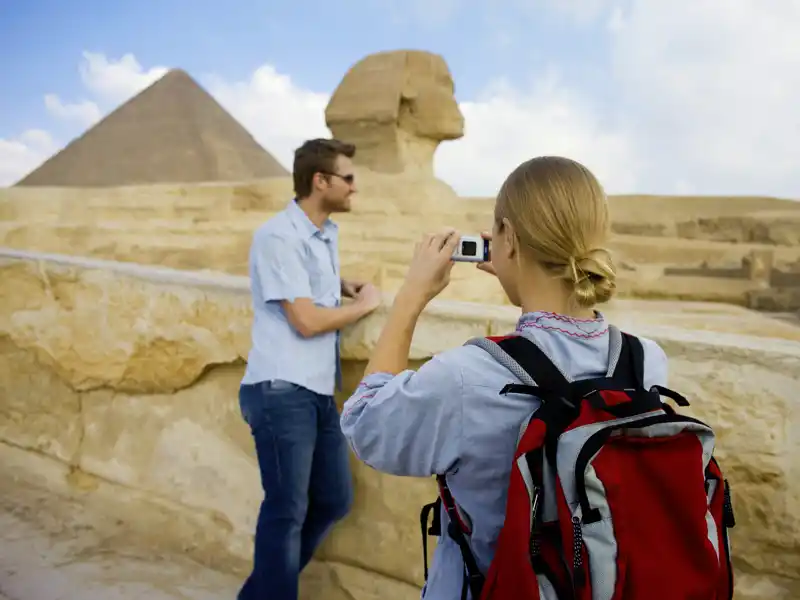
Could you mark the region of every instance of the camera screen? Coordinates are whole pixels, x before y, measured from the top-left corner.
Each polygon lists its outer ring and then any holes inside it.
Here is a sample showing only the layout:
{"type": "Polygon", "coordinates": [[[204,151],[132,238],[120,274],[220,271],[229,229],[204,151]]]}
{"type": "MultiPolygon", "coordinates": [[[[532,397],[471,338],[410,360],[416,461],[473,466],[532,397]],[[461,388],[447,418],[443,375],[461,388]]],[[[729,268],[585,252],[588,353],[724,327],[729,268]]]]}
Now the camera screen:
{"type": "Polygon", "coordinates": [[[477,256],[477,243],[473,241],[463,241],[461,247],[461,254],[464,256],[477,256]]]}

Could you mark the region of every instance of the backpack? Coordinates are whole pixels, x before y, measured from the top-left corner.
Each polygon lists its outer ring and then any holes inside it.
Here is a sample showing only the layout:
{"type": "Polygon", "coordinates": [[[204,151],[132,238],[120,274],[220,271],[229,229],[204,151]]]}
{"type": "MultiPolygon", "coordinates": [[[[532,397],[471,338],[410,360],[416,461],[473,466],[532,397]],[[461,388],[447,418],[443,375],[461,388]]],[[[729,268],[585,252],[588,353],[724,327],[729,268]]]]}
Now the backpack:
{"type": "Polygon", "coordinates": [[[541,406],[522,423],[508,485],[505,518],[487,574],[481,573],[469,546],[470,522],[454,500],[444,475],[437,476],[439,498],[422,509],[421,518],[426,581],[428,576],[426,530],[430,511],[435,512],[429,535],[441,536],[440,508],[443,504],[448,521],[447,532],[459,545],[465,565],[462,600],[470,590],[472,600],[730,600],[734,592],[728,529],[735,525],[728,483],[713,455],[716,435],[707,423],[679,414],[660,397],[667,397],[683,408],[690,403],[680,394],[664,387],[643,388],[644,352],[639,339],[610,326],[609,368],[605,377],[575,381],[565,375],[531,339],[518,335],[474,339],[466,343],[483,348],[524,382],[506,385],[499,393],[527,394],[541,399],[541,406]]]}

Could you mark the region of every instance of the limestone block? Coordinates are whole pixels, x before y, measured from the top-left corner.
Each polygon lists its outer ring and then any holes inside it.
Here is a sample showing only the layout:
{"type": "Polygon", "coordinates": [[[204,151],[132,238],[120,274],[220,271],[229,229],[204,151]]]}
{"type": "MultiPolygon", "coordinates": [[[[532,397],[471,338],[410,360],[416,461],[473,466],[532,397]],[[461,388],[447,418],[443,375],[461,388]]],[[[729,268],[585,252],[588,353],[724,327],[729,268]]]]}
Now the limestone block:
{"type": "Polygon", "coordinates": [[[675,236],[677,224],[693,222],[699,219],[739,217],[743,215],[758,215],[776,211],[798,214],[800,204],[792,200],[772,197],[744,196],[673,196],[620,194],[609,196],[609,202],[613,223],[638,224],[642,225],[656,223],[663,224],[664,228],[652,229],[645,235],[658,235],[657,230],[663,235],[675,236]]]}
{"type": "Polygon", "coordinates": [[[800,245],[800,213],[796,210],[786,210],[784,211],[764,211],[754,214],[731,216],[711,216],[683,222],[677,224],[677,233],[679,237],[715,240],[736,243],[754,242],[774,245],[793,246],[800,245]]]}
{"type": "Polygon", "coordinates": [[[177,393],[134,395],[119,393],[86,393],[83,400],[84,437],[81,447],[79,466],[84,471],[112,482],[170,499],[194,511],[208,514],[216,524],[230,534],[231,544],[246,553],[249,549],[249,532],[253,530],[261,496],[258,470],[252,459],[252,444],[247,427],[241,419],[236,393],[243,369],[239,366],[216,367],[195,384],[177,393]]]}
{"type": "Polygon", "coordinates": [[[781,247],[759,244],[735,244],[705,240],[692,240],[673,237],[654,237],[639,235],[614,235],[611,241],[610,246],[617,260],[623,259],[632,261],[639,265],[662,265],[670,267],[702,267],[735,269],[741,265],[743,259],[753,256],[770,261],[772,266],[787,268],[800,257],[800,247],[781,247]]]}
{"type": "MultiPolygon", "coordinates": [[[[161,539],[190,540],[193,547],[225,541],[213,551],[247,561],[261,489],[249,434],[238,413],[236,399],[242,359],[248,351],[250,318],[246,278],[7,252],[0,270],[0,336],[9,349],[4,356],[17,355],[1,373],[0,441],[43,452],[70,467],[69,480],[90,494],[102,482],[116,484],[204,524],[203,532],[193,533],[182,516],[180,528],[162,524],[161,539]]],[[[764,596],[759,590],[798,590],[800,578],[800,524],[793,505],[800,494],[798,471],[800,408],[795,397],[800,377],[800,327],[732,306],[696,303],[613,301],[604,312],[622,328],[657,340],[671,357],[670,384],[694,401],[690,412],[709,421],[719,433],[718,455],[731,482],[738,523],[732,534],[736,568],[748,584],[740,598],[781,598],[777,592],[764,596]]],[[[357,496],[354,511],[329,536],[317,557],[326,563],[347,564],[358,571],[333,569],[345,582],[338,588],[371,597],[366,582],[377,574],[418,587],[421,583],[419,508],[435,495],[433,480],[397,478],[375,472],[352,458],[357,496]]],[[[470,337],[511,330],[518,314],[509,308],[437,300],[423,313],[410,352],[415,364],[470,337]]],[[[385,318],[385,308],[345,331],[343,346],[347,389],[356,385],[385,318]]]]}
{"type": "Polygon", "coordinates": [[[52,456],[68,464],[75,462],[82,436],[81,397],[52,370],[44,369],[33,358],[32,353],[16,345],[8,334],[8,323],[3,323],[0,337],[0,441],[22,448],[52,456]]]}
{"type": "Polygon", "coordinates": [[[746,301],[748,307],[758,310],[764,310],[774,312],[791,312],[800,309],[800,286],[796,287],[759,289],[750,291],[747,295],[746,301]]]}
{"type": "MultiPolygon", "coordinates": [[[[8,282],[15,278],[22,290],[40,290],[36,295],[3,294],[2,301],[10,306],[1,313],[11,322],[13,340],[19,347],[30,349],[43,364],[50,365],[73,389],[86,390],[107,386],[126,392],[174,391],[191,385],[209,365],[224,364],[242,360],[246,355],[249,333],[245,320],[227,321],[236,314],[248,315],[248,307],[235,297],[220,297],[217,303],[212,292],[202,293],[180,285],[164,288],[165,294],[156,303],[147,292],[148,284],[135,276],[118,280],[111,272],[98,269],[86,270],[68,262],[41,272],[42,264],[32,260],[22,271],[18,263],[0,265],[8,282]],[[92,331],[92,336],[70,335],[82,331],[92,331]],[[213,332],[203,322],[218,323],[213,332]],[[29,310],[25,304],[33,302],[37,310],[29,310]]],[[[129,271],[135,275],[137,267],[131,264],[129,271]]],[[[246,294],[246,282],[240,290],[246,294]]]]}
{"type": "Polygon", "coordinates": [[[751,251],[743,260],[743,265],[746,270],[748,279],[759,284],[768,287],[771,279],[772,271],[775,260],[775,253],[769,250],[751,251]]]}
{"type": "MultiPolygon", "coordinates": [[[[127,186],[114,188],[11,188],[0,190],[0,244],[20,249],[69,254],[194,270],[208,269],[246,276],[249,245],[255,227],[284,206],[292,198],[292,181],[286,176],[255,181],[188,185],[127,186]]],[[[740,223],[745,216],[754,227],[763,221],[771,228],[784,227],[791,235],[800,204],[776,199],[738,198],[617,197],[610,198],[616,229],[638,235],[617,235],[611,245],[619,261],[639,267],[734,267],[751,252],[772,249],[775,253],[774,266],[780,270],[800,260],[800,245],[776,245],[770,236],[760,236],[761,242],[734,243],[697,238],[689,240],[675,237],[675,223],[723,218],[740,223]],[[651,231],[654,214],[659,214],[659,231],[651,231]]],[[[362,165],[357,168],[359,191],[354,200],[352,213],[335,216],[342,230],[342,262],[372,263],[373,270],[385,264],[390,272],[403,274],[413,245],[422,233],[447,225],[472,233],[490,228],[494,199],[460,199],[449,185],[420,170],[407,169],[401,173],[377,172],[362,165]]],[[[693,282],[684,289],[667,284],[651,288],[641,269],[631,271],[636,284],[622,287],[625,294],[656,298],[680,288],[678,299],[708,300],[729,297],[715,292],[719,278],[693,282]]],[[[482,278],[455,280],[445,297],[480,302],[504,302],[503,293],[482,278]],[[481,296],[482,284],[493,289],[481,296]]],[[[391,290],[397,276],[386,278],[391,290]]]]}
{"type": "Polygon", "coordinates": [[[48,271],[39,271],[41,264],[33,261],[20,270],[21,263],[0,266],[5,292],[12,281],[29,294],[21,299],[13,293],[3,293],[0,313],[3,317],[2,346],[10,360],[2,362],[3,412],[11,416],[0,430],[1,440],[41,450],[101,478],[178,502],[195,510],[213,512],[219,524],[240,536],[236,542],[246,549],[260,498],[257,469],[252,460],[252,442],[239,414],[236,393],[243,369],[240,349],[247,354],[249,316],[239,320],[237,313],[248,311],[246,296],[228,292],[214,301],[218,294],[174,287],[154,303],[156,297],[145,289],[150,285],[134,277],[114,278],[110,272],[78,269],[74,264],[51,265],[48,271]],[[236,503],[220,490],[238,490],[236,503]],[[27,302],[39,307],[37,311],[25,310],[27,302]],[[37,299],[32,280],[40,281],[37,299]]]}
{"type": "Polygon", "coordinates": [[[620,221],[614,221],[612,224],[612,232],[625,235],[648,237],[670,236],[669,229],[667,225],[663,223],[651,223],[647,222],[643,223],[620,221]]]}

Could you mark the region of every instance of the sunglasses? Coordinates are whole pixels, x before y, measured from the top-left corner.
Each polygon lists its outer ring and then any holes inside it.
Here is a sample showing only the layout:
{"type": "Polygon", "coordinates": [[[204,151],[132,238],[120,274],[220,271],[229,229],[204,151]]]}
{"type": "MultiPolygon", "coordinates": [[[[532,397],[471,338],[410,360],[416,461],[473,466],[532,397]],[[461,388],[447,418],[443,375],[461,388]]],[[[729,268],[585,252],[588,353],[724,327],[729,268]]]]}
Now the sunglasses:
{"type": "Polygon", "coordinates": [[[339,177],[341,179],[349,185],[353,185],[355,178],[355,174],[342,175],[337,173],[327,172],[323,172],[323,174],[331,176],[339,177]]]}

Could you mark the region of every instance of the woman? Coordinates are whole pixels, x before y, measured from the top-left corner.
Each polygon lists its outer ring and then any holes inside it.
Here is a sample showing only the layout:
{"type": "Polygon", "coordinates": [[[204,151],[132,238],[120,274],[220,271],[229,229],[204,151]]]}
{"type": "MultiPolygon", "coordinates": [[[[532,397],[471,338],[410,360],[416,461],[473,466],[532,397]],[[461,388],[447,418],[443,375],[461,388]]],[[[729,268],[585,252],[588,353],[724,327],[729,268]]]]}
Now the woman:
{"type": "MultiPolygon", "coordinates": [[[[359,459],[378,470],[395,475],[424,477],[444,473],[456,502],[472,521],[471,545],[481,572],[487,572],[504,518],[508,480],[520,425],[538,406],[538,400],[526,396],[498,394],[507,383],[519,382],[511,372],[478,346],[460,346],[435,356],[415,372],[407,368],[407,357],[417,319],[427,303],[446,287],[453,264],[451,256],[460,236],[454,230],[427,236],[418,244],[405,281],[396,298],[360,385],[344,407],[341,419],[342,429],[359,459]]],[[[496,276],[511,302],[522,309],[516,332],[534,340],[556,365],[575,379],[604,376],[608,367],[609,337],[607,321],[594,307],[609,300],[615,291],[615,272],[609,252],[605,249],[610,231],[608,207],[604,191],[593,175],[579,163],[560,157],[539,157],[523,163],[507,177],[496,200],[492,233],[484,235],[492,240],[491,261],[477,267],[496,276]]],[[[424,594],[425,600],[455,600],[462,596],[464,565],[458,545],[445,534],[438,544],[424,594]]],[[[666,384],[667,359],[663,351],[651,340],[642,339],[645,356],[644,387],[666,384]]]]}

